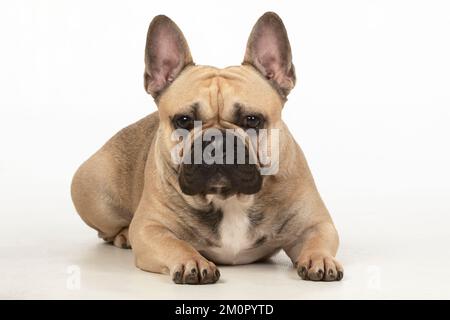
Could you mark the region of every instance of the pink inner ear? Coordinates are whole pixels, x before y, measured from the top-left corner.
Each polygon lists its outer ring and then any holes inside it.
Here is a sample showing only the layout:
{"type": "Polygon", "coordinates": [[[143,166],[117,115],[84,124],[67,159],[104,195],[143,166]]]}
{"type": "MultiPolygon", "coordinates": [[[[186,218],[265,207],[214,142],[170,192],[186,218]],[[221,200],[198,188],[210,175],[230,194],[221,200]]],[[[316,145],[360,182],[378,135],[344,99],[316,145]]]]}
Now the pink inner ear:
{"type": "Polygon", "coordinates": [[[282,64],[280,50],[279,45],[276,34],[270,29],[266,27],[261,29],[257,38],[254,49],[255,61],[257,61],[260,66],[265,77],[269,79],[274,79],[278,77],[282,74],[282,64]]]}
{"type": "Polygon", "coordinates": [[[182,50],[180,50],[179,41],[178,37],[168,28],[164,28],[158,32],[153,41],[152,47],[154,51],[152,53],[152,65],[150,86],[153,92],[157,92],[161,90],[174,80],[175,76],[179,73],[182,67],[182,62],[184,58],[182,50]]]}

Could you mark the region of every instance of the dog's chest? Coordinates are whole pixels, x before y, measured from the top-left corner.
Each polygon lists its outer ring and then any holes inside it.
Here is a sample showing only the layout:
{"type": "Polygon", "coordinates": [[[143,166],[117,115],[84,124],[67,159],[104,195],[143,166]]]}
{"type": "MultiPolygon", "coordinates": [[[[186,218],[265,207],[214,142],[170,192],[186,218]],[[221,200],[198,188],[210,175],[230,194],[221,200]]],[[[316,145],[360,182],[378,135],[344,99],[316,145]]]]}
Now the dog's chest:
{"type": "Polygon", "coordinates": [[[226,264],[240,264],[249,263],[259,258],[252,249],[255,241],[251,228],[250,221],[248,215],[248,210],[254,200],[251,198],[245,201],[239,200],[235,197],[225,200],[213,200],[215,206],[222,211],[223,216],[218,229],[218,234],[220,241],[220,245],[208,248],[205,253],[216,262],[226,264]]]}

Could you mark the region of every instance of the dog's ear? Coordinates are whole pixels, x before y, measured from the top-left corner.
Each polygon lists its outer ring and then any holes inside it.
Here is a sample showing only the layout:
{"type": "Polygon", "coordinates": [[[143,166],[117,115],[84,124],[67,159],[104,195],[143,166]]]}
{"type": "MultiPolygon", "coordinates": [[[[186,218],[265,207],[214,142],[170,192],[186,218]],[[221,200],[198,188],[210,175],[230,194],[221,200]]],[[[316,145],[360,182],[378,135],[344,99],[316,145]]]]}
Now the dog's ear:
{"type": "Polygon", "coordinates": [[[185,66],[193,63],[190,51],[186,39],[176,24],[169,18],[163,15],[159,15],[154,18],[150,24],[147,35],[147,39],[145,53],[145,65],[144,82],[145,90],[155,98],[178,76],[185,66]]]}
{"type": "Polygon", "coordinates": [[[243,64],[251,64],[278,88],[282,95],[286,96],[294,86],[296,80],[290,45],[285,27],[282,21],[278,15],[272,12],[267,12],[260,17],[253,28],[247,43],[247,46],[243,64]]]}

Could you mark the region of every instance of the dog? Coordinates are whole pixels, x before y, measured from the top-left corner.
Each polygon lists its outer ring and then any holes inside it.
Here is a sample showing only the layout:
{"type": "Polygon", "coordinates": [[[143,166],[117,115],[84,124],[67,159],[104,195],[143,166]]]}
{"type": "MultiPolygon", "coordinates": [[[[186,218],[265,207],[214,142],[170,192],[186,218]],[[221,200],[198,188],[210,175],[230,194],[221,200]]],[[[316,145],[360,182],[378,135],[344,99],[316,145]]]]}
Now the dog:
{"type": "MultiPolygon", "coordinates": [[[[301,279],[317,281],[337,281],[343,279],[343,267],[335,258],[338,247],[339,238],[331,218],[317,190],[303,153],[281,118],[281,111],[296,80],[290,45],[284,24],[277,14],[268,11],[258,19],[250,34],[242,64],[222,69],[194,64],[186,39],[176,24],[164,15],[156,16],[149,25],[145,51],[144,88],[155,100],[158,111],[121,130],[79,168],[73,177],[71,193],[76,210],[87,225],[98,231],[100,237],[120,248],[132,248],[136,266],[145,271],[168,274],[176,284],[204,284],[217,282],[221,276],[217,265],[250,263],[267,259],[282,249],[290,257],[301,279]],[[225,137],[225,130],[235,129],[232,140],[241,142],[247,162],[234,164],[174,161],[174,153],[183,160],[192,159],[192,146],[207,129],[214,129],[225,137]],[[253,150],[254,145],[241,137],[247,130],[253,130],[258,137],[260,130],[269,130],[268,137],[278,133],[278,167],[273,174],[261,174],[265,167],[253,150]],[[191,136],[191,143],[181,145],[173,136],[174,131],[179,129],[191,136]]],[[[203,151],[212,143],[202,142],[200,147],[203,151]]]]}

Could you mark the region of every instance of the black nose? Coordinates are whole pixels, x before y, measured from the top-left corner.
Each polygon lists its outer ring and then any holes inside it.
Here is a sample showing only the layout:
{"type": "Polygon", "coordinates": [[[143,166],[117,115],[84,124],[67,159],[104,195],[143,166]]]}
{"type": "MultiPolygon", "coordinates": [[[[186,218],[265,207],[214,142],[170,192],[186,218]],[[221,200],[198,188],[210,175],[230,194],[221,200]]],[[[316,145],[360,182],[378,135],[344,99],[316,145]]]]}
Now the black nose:
{"type": "Polygon", "coordinates": [[[203,193],[208,194],[215,194],[228,195],[232,193],[233,188],[231,180],[219,171],[214,174],[213,173],[205,184],[204,190],[203,193]]]}
{"type": "MultiPolygon", "coordinates": [[[[236,193],[251,194],[257,193],[261,189],[262,183],[262,177],[257,166],[251,157],[248,149],[243,141],[233,134],[221,130],[220,142],[213,139],[210,141],[204,141],[204,137],[198,137],[203,141],[194,141],[189,152],[183,161],[179,175],[179,184],[182,192],[188,195],[205,194],[212,194],[231,195],[236,193]],[[201,146],[201,159],[195,159],[194,155],[196,151],[195,146],[201,146]]],[[[197,149],[197,158],[199,153],[197,149]]]]}

